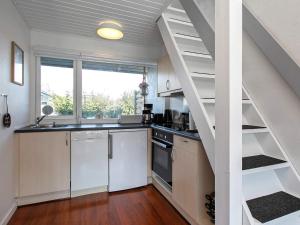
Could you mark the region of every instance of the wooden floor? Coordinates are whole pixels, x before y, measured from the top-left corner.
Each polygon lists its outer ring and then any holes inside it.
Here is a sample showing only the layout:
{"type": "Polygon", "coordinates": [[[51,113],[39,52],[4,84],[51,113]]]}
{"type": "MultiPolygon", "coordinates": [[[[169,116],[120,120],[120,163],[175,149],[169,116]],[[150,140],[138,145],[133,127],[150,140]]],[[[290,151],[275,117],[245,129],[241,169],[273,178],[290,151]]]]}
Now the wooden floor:
{"type": "Polygon", "coordinates": [[[180,215],[156,189],[152,186],[147,187],[128,191],[109,194],[105,193],[97,194],[65,200],[58,201],[22,207],[17,210],[8,225],[189,225],[180,215]]]}

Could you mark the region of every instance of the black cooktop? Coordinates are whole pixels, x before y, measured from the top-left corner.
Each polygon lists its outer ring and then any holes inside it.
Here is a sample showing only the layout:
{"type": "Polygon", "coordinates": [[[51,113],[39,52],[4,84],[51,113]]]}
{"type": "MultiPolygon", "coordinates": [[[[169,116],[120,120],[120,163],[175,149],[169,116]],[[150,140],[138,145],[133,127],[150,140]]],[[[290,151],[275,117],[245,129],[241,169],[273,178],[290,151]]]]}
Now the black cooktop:
{"type": "Polygon", "coordinates": [[[184,131],[186,130],[184,126],[182,124],[168,123],[165,123],[161,124],[152,124],[155,125],[167,128],[172,129],[176,131],[184,131]]]}

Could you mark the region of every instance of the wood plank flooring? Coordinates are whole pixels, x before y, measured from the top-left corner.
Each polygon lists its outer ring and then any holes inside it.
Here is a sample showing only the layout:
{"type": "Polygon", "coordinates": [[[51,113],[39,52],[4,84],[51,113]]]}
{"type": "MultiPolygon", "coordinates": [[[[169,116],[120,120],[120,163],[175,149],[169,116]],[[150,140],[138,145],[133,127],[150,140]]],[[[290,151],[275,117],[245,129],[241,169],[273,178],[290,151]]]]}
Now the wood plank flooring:
{"type": "Polygon", "coordinates": [[[108,194],[108,193],[95,194],[87,196],[64,200],[45,203],[22,207],[18,208],[8,225],[189,225],[160,193],[151,185],[146,187],[127,191],[108,194]]]}

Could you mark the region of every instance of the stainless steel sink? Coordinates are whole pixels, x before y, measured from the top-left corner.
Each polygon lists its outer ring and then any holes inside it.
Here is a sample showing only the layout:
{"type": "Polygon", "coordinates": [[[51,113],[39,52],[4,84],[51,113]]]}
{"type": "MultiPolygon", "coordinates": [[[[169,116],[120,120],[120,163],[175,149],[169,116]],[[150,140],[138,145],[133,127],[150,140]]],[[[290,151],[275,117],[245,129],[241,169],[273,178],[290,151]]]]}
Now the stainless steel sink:
{"type": "Polygon", "coordinates": [[[36,129],[34,128],[39,129],[55,128],[61,128],[69,126],[67,125],[62,125],[52,124],[48,124],[46,125],[32,125],[31,128],[36,129]]]}

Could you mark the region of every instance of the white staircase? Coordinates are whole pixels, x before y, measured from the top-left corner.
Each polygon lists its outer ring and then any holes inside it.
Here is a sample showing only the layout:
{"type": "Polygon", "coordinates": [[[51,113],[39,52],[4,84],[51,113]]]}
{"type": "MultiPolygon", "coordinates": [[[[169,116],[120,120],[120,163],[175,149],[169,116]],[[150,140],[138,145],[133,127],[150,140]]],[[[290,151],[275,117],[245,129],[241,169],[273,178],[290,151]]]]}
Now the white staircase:
{"type": "MultiPolygon", "coordinates": [[[[244,225],[255,225],[259,224],[276,225],[300,225],[300,181],[299,177],[284,151],[268,127],[248,93],[245,86],[243,89],[243,167],[244,225]]],[[[165,10],[158,22],[159,28],[172,63],[182,87],[184,93],[188,102],[210,162],[214,171],[215,133],[214,135],[215,113],[215,77],[214,62],[212,58],[187,15],[179,3],[175,1],[165,10]]]]}

